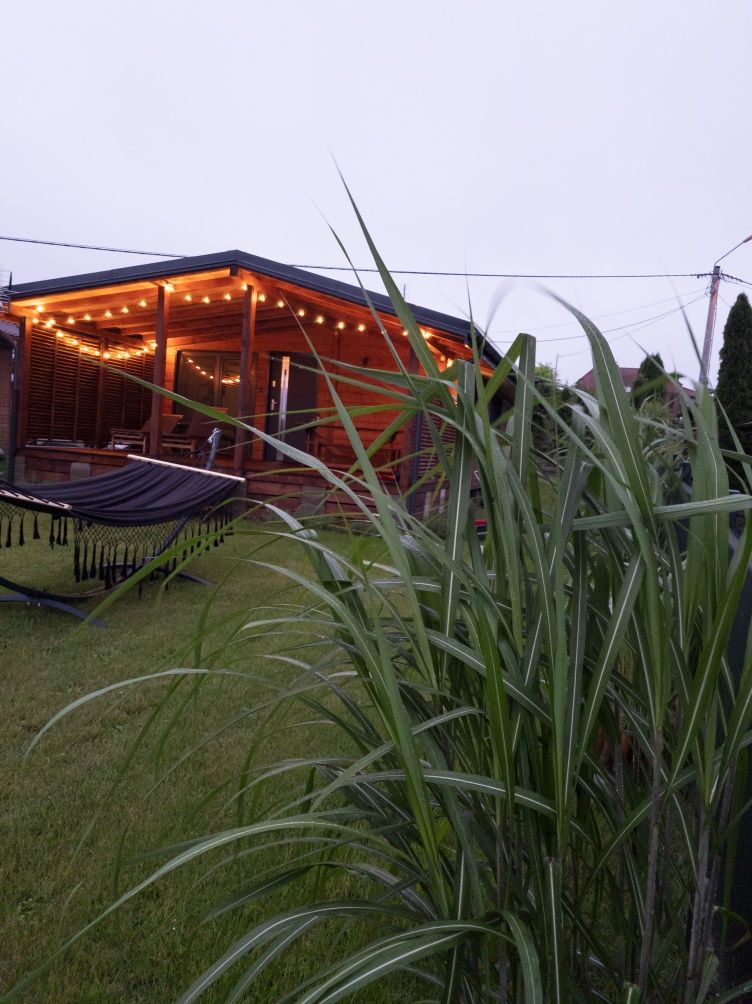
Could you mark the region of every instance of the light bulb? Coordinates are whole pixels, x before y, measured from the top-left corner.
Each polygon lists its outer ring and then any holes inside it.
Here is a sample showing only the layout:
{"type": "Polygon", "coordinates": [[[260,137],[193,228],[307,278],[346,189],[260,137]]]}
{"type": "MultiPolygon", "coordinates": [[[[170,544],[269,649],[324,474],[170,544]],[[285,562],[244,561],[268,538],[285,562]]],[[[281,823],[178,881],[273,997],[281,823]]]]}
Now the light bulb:
{"type": "Polygon", "coordinates": [[[74,318],[71,316],[70,315],[67,319],[67,324],[71,325],[74,324],[74,318]]]}
{"type": "Polygon", "coordinates": [[[143,300],[140,300],[139,305],[143,308],[147,307],[147,302],[145,299],[141,299],[143,300]]]}
{"type": "Polygon", "coordinates": [[[189,293],[187,293],[184,298],[186,302],[192,302],[192,295],[189,293]]]}
{"type": "Polygon", "coordinates": [[[60,339],[64,338],[65,336],[64,332],[60,331],[56,331],[56,336],[59,340],[60,339]]]}
{"type": "Polygon", "coordinates": [[[302,308],[300,308],[297,312],[298,316],[302,317],[305,316],[305,310],[302,308]]]}
{"type": "Polygon", "coordinates": [[[123,306],[121,309],[121,313],[125,314],[129,313],[129,309],[127,306],[123,306]]]}
{"type": "Polygon", "coordinates": [[[164,284],[164,288],[166,292],[171,293],[174,291],[174,284],[168,282],[164,284]]]}
{"type": "Polygon", "coordinates": [[[364,332],[366,330],[365,325],[361,323],[357,326],[357,330],[360,332],[364,332]]]}
{"type": "Polygon", "coordinates": [[[209,304],[210,303],[210,299],[207,294],[203,298],[202,302],[205,304],[209,304]]]}
{"type": "Polygon", "coordinates": [[[278,308],[280,308],[284,307],[284,301],[281,299],[279,299],[276,304],[278,308]]]}
{"type": "MultiPolygon", "coordinates": [[[[261,302],[265,302],[266,300],[266,296],[264,293],[260,293],[258,297],[258,301],[261,302]]],[[[248,286],[244,286],[245,289],[248,286]]]]}
{"type": "Polygon", "coordinates": [[[224,294],[224,299],[228,301],[231,300],[231,295],[229,292],[224,294]]]}
{"type": "Polygon", "coordinates": [[[92,321],[91,320],[91,315],[88,313],[84,315],[84,320],[88,322],[92,321]]]}
{"type": "Polygon", "coordinates": [[[315,320],[317,324],[322,324],[324,323],[324,319],[323,315],[318,315],[316,316],[315,320]]]}
{"type": "Polygon", "coordinates": [[[111,353],[108,351],[104,351],[103,354],[103,358],[107,359],[111,358],[111,353]]]}
{"type": "Polygon", "coordinates": [[[105,311],[105,316],[106,318],[110,318],[112,317],[112,313],[109,309],[105,311]]]}
{"type": "Polygon", "coordinates": [[[345,327],[345,322],[343,321],[339,321],[337,325],[337,329],[342,331],[345,327]]]}
{"type": "Polygon", "coordinates": [[[45,307],[41,304],[37,304],[35,308],[36,312],[40,313],[44,312],[45,307]]]}

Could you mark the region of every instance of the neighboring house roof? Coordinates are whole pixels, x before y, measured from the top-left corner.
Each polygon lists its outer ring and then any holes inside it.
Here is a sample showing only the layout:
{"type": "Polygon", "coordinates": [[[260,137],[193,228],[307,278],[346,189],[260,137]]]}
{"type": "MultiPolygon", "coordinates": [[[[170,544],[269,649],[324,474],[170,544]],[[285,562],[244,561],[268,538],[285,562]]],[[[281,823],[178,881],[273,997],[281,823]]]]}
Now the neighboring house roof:
{"type": "MultiPolygon", "coordinates": [[[[14,285],[8,289],[11,301],[113,285],[184,275],[228,267],[236,267],[319,293],[330,295],[354,304],[366,306],[368,297],[378,311],[396,316],[396,312],[388,297],[381,293],[364,291],[358,286],[236,250],[186,257],[146,264],[14,285]]],[[[471,330],[470,321],[413,304],[408,304],[418,324],[438,329],[461,339],[465,345],[470,344],[471,330]]],[[[483,349],[484,358],[494,366],[499,363],[501,356],[489,342],[485,342],[483,349]]]]}
{"type": "MultiPolygon", "coordinates": [[[[694,389],[685,387],[680,383],[670,379],[666,388],[666,397],[672,414],[678,413],[680,409],[680,387],[684,394],[692,399],[696,398],[694,389]]],[[[631,391],[639,371],[637,367],[620,367],[619,372],[623,385],[627,391],[631,391]]],[[[590,394],[594,394],[596,389],[594,372],[593,368],[576,381],[576,386],[590,394]]]]}
{"type": "MultiPolygon", "coordinates": [[[[576,381],[576,386],[588,393],[594,394],[596,389],[595,375],[593,368],[576,381]]],[[[631,390],[640,368],[630,367],[620,367],[619,372],[623,385],[627,390],[631,390]]]]}

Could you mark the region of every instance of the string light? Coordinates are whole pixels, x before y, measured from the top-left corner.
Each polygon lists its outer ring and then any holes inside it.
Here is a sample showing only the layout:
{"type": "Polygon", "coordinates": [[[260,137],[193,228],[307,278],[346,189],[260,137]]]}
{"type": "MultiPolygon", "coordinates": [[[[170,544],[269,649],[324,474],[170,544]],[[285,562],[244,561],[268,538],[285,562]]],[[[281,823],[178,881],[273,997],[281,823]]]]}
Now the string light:
{"type": "Polygon", "coordinates": [[[231,294],[228,292],[224,294],[224,299],[227,301],[231,300],[231,294]]]}
{"type": "Polygon", "coordinates": [[[173,283],[168,282],[164,284],[164,288],[166,292],[171,293],[173,292],[175,288],[173,283]]]}
{"type": "Polygon", "coordinates": [[[65,333],[62,331],[57,331],[56,334],[57,339],[61,339],[65,337],[65,333]]]}
{"type": "Polygon", "coordinates": [[[88,313],[84,315],[84,319],[86,322],[90,322],[91,320],[91,315],[88,313]]]}
{"type": "Polygon", "coordinates": [[[147,302],[145,299],[141,299],[143,300],[140,300],[139,305],[140,306],[143,308],[147,307],[147,302]]]}
{"type": "Polygon", "coordinates": [[[305,311],[303,308],[299,308],[301,309],[298,309],[297,313],[299,317],[304,317],[305,315],[305,311]]]}
{"type": "Polygon", "coordinates": [[[315,319],[316,323],[321,325],[324,323],[324,319],[323,315],[318,315],[315,319]]]}
{"type": "Polygon", "coordinates": [[[284,301],[281,299],[279,299],[276,304],[278,308],[283,308],[284,306],[284,301]]]}
{"type": "MultiPolygon", "coordinates": [[[[260,293],[258,297],[258,301],[262,303],[266,301],[266,294],[262,293],[260,293]]],[[[247,289],[247,286],[243,287],[247,289]]]]}
{"type": "Polygon", "coordinates": [[[104,359],[110,359],[112,354],[108,351],[104,351],[102,355],[104,359]]]}
{"type": "Polygon", "coordinates": [[[35,308],[36,312],[41,313],[43,313],[45,308],[42,304],[37,304],[35,308]]]}
{"type": "Polygon", "coordinates": [[[241,286],[241,290],[244,292],[248,290],[248,285],[246,282],[242,282],[241,286]]]}
{"type": "Polygon", "coordinates": [[[54,319],[50,318],[45,323],[45,327],[47,328],[51,328],[53,327],[55,323],[54,319]]]}
{"type": "Polygon", "coordinates": [[[123,306],[121,309],[121,313],[126,314],[130,313],[129,312],[129,308],[127,306],[123,306]]]}
{"type": "Polygon", "coordinates": [[[345,327],[345,322],[340,320],[337,324],[337,329],[342,331],[345,327]]]}
{"type": "Polygon", "coordinates": [[[104,316],[107,318],[111,318],[112,317],[112,313],[111,310],[107,309],[104,316]]]}
{"type": "Polygon", "coordinates": [[[361,323],[362,324],[358,324],[357,329],[361,333],[365,331],[365,325],[361,323]]]}
{"type": "Polygon", "coordinates": [[[192,295],[191,293],[187,293],[184,298],[186,302],[192,302],[192,295]]]}
{"type": "Polygon", "coordinates": [[[207,294],[203,298],[202,302],[205,304],[209,304],[210,303],[210,299],[207,294]]]}
{"type": "Polygon", "coordinates": [[[67,324],[72,325],[74,324],[74,318],[71,316],[70,315],[67,319],[67,324]]]}

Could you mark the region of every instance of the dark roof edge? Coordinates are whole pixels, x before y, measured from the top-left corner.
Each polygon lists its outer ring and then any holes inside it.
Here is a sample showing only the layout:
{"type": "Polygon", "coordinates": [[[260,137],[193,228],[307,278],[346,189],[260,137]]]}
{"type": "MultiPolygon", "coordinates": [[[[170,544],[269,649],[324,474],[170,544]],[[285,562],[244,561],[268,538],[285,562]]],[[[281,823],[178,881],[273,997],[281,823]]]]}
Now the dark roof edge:
{"type": "MultiPolygon", "coordinates": [[[[41,297],[110,285],[124,284],[235,266],[281,281],[291,283],[312,291],[329,295],[360,306],[366,306],[368,297],[377,309],[397,317],[396,312],[387,295],[371,291],[362,292],[361,287],[236,250],[181,258],[14,285],[8,290],[11,301],[41,297]]],[[[466,346],[470,344],[471,326],[467,320],[409,303],[409,307],[419,324],[435,328],[461,339],[466,346]]],[[[487,362],[495,366],[501,358],[497,350],[490,343],[484,342],[483,355],[487,362]]],[[[483,337],[476,331],[476,341],[480,344],[483,337]]]]}

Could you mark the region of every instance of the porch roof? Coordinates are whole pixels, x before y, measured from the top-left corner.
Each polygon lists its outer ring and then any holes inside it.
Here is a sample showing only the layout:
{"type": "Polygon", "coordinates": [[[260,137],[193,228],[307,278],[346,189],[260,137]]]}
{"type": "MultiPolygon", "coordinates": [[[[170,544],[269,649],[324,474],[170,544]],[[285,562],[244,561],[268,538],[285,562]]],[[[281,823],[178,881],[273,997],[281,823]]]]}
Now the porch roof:
{"type": "MultiPolygon", "coordinates": [[[[388,297],[380,292],[364,291],[358,286],[237,250],[187,257],[13,285],[8,291],[11,303],[17,304],[43,298],[64,297],[68,294],[116,286],[124,286],[224,270],[250,273],[361,307],[367,307],[367,296],[378,312],[397,317],[396,312],[388,297]]],[[[410,303],[409,307],[419,325],[438,330],[469,346],[472,328],[468,320],[410,303]]],[[[501,357],[492,345],[486,342],[483,347],[484,360],[494,367],[501,357]]]]}

